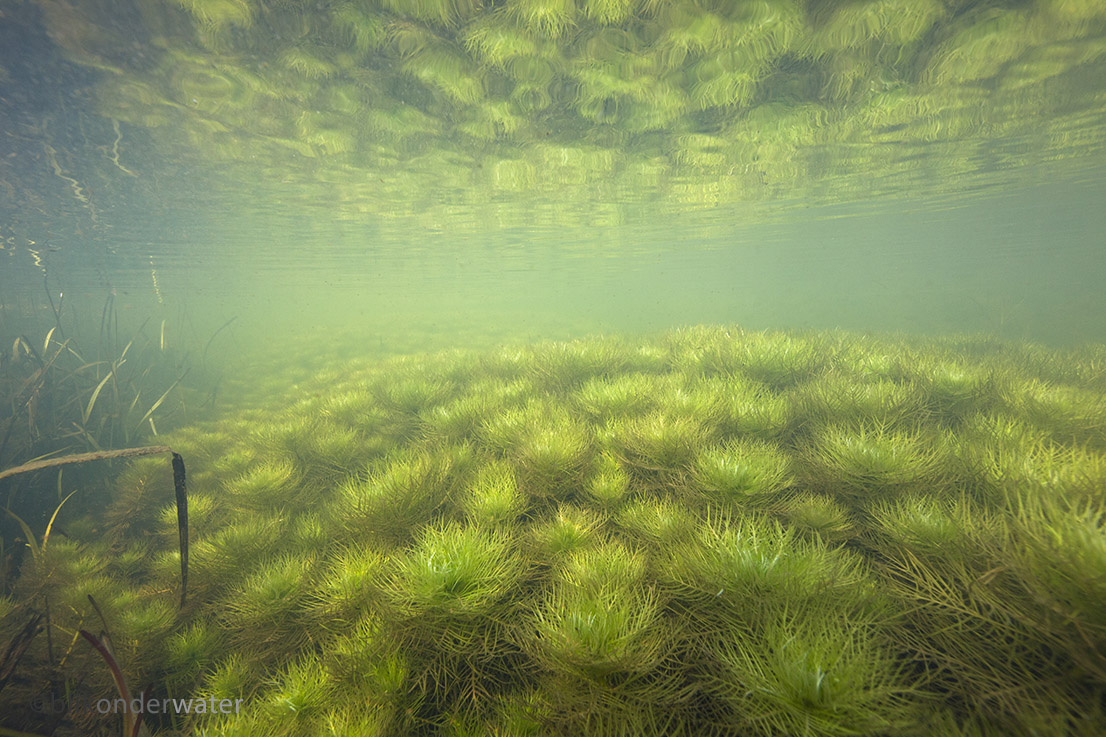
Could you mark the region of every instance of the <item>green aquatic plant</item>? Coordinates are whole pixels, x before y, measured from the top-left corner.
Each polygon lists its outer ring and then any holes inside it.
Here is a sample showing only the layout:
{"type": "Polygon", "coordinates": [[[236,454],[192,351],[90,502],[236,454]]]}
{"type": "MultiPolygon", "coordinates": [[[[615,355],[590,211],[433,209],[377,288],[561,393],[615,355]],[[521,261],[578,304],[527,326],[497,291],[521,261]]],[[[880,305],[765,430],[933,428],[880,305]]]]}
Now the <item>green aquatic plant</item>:
{"type": "Polygon", "coordinates": [[[416,546],[398,560],[384,584],[385,602],[391,620],[389,628],[408,647],[411,678],[421,692],[444,704],[458,698],[470,701],[488,688],[491,681],[503,677],[511,649],[504,636],[504,626],[516,608],[511,599],[518,596],[517,586],[524,571],[524,562],[513,548],[511,537],[502,532],[453,523],[425,528],[416,546]]]}
{"type": "Polygon", "coordinates": [[[719,424],[723,418],[722,402],[733,390],[727,381],[716,379],[709,379],[701,381],[685,377],[678,373],[671,373],[657,378],[651,389],[656,404],[660,406],[660,412],[676,416],[691,418],[702,424],[705,431],[712,432],[719,428],[719,424]]]}
{"type": "MultiPolygon", "coordinates": [[[[278,548],[287,530],[287,521],[281,517],[255,514],[230,523],[196,542],[192,548],[193,582],[199,596],[209,596],[241,580],[249,569],[278,548]]],[[[176,552],[161,555],[155,564],[158,580],[166,581],[173,571],[173,566],[179,566],[179,559],[176,552]]]]}
{"type": "MultiPolygon", "coordinates": [[[[184,606],[188,589],[189,547],[188,504],[185,464],[181,455],[168,446],[161,445],[109,450],[100,450],[89,453],[74,454],[33,461],[0,471],[0,479],[12,477],[40,470],[109,459],[140,457],[170,453],[177,521],[178,557],[180,568],[180,606],[184,606]]],[[[34,536],[28,525],[7,506],[5,512],[17,521],[26,536],[26,541],[36,559],[43,556],[52,526],[62,507],[76,492],[71,492],[68,496],[61,498],[61,476],[59,471],[58,482],[59,503],[55,508],[44,533],[41,545],[36,545],[34,536]]]]}
{"type": "MultiPolygon", "coordinates": [[[[595,177],[616,171],[618,180],[630,191],[650,191],[668,205],[700,208],[758,198],[769,188],[811,193],[830,170],[902,170],[902,158],[888,153],[882,142],[961,141],[945,154],[951,171],[967,169],[971,147],[963,141],[986,131],[1013,134],[1047,111],[1055,111],[1065,86],[1052,83],[1098,58],[1093,33],[1101,16],[1087,0],[1046,0],[1018,5],[953,6],[934,0],[877,0],[807,3],[789,0],[719,3],[648,0],[508,0],[489,6],[470,0],[383,0],[372,4],[335,0],[312,15],[293,2],[255,3],[244,0],[176,0],[184,10],[159,21],[156,35],[134,26],[151,22],[145,15],[120,24],[102,7],[81,16],[97,33],[63,34],[64,13],[47,13],[46,21],[79,63],[113,69],[96,94],[110,118],[145,127],[156,137],[187,142],[209,160],[252,162],[260,181],[277,153],[312,157],[310,189],[334,193],[343,217],[365,217],[365,210],[417,218],[431,182],[471,185],[474,150],[493,161],[525,161],[541,172],[546,138],[600,140],[610,167],[568,166],[540,176],[500,176],[498,188],[594,203],[595,177]],[[105,56],[100,45],[131,38],[157,38],[157,56],[188,55],[198,78],[210,70],[232,82],[233,94],[191,98],[162,91],[171,70],[105,56]],[[395,137],[366,135],[362,125],[323,126],[298,140],[285,129],[304,112],[323,110],[326,82],[340,78],[364,81],[363,119],[388,120],[395,137]],[[440,153],[439,177],[425,178],[425,158],[404,156],[408,146],[440,153]],[[397,110],[406,107],[430,126],[399,127],[397,110]],[[366,186],[383,178],[393,196],[365,199],[366,186]],[[600,53],[594,40],[620,35],[619,54],[600,53]],[[744,129],[758,137],[750,146],[735,145],[734,132],[744,129]],[[659,135],[645,149],[631,144],[644,133],[659,135]],[[826,166],[820,155],[851,166],[826,166]],[[753,107],[762,109],[763,118],[749,121],[753,107]],[[996,94],[978,88],[977,81],[994,86],[996,94]],[[171,115],[178,103],[191,114],[171,115]],[[285,59],[291,38],[297,50],[285,59]]],[[[520,224],[529,216],[520,202],[497,202],[491,212],[520,224]]],[[[563,223],[583,223],[582,208],[553,208],[545,215],[563,223]]],[[[487,188],[468,186],[460,196],[469,205],[489,206],[487,188]]],[[[619,202],[601,217],[631,218],[634,202],[619,202]]],[[[925,177],[929,189],[947,188],[948,177],[925,177]]],[[[1061,135],[1063,152],[1080,148],[1061,135]]]]}
{"type": "Polygon", "coordinates": [[[1098,502],[1082,503],[1071,509],[1068,503],[1046,496],[1024,503],[1018,510],[1018,518],[1008,531],[1015,569],[1036,602],[1046,604],[1027,613],[1043,631],[1055,633],[1067,641],[1066,651],[1081,670],[1092,676],[1096,684],[1106,680],[1106,659],[1102,655],[1106,637],[1106,608],[1103,604],[1106,582],[1102,572],[1106,559],[1106,512],[1098,502]]]}
{"type": "Polygon", "coordinates": [[[641,586],[645,572],[644,559],[620,545],[608,543],[569,555],[557,576],[549,596],[538,606],[528,627],[533,627],[533,638],[523,643],[541,663],[550,669],[590,679],[603,679],[615,672],[642,672],[655,666],[662,655],[665,644],[659,621],[659,601],[654,593],[641,586]]]}
{"type": "Polygon", "coordinates": [[[852,616],[879,611],[880,605],[866,581],[861,559],[855,554],[830,547],[818,540],[802,540],[793,531],[773,521],[745,518],[733,522],[715,521],[701,525],[696,536],[671,550],[661,564],[659,576],[674,603],[702,629],[731,626],[736,620],[744,627],[755,628],[788,611],[800,611],[831,599],[840,612],[853,612],[852,616]]]}
{"type": "MultiPolygon", "coordinates": [[[[618,545],[607,545],[573,556],[516,629],[516,641],[538,666],[539,700],[532,713],[557,731],[610,733],[655,720],[661,723],[676,721],[681,694],[679,679],[675,676],[676,663],[671,660],[677,630],[663,615],[663,600],[656,590],[643,585],[641,558],[618,545]]],[[[646,729],[641,733],[665,733],[646,729]]]]}
{"type": "Polygon", "coordinates": [[[956,21],[945,29],[944,38],[932,51],[932,58],[926,71],[927,78],[937,85],[948,86],[988,78],[998,73],[1005,64],[1015,59],[1031,46],[1031,35],[1027,33],[1029,13],[1023,8],[1002,8],[994,6],[980,6],[957,16],[956,21]]]}
{"type": "Polygon", "coordinates": [[[520,26],[544,36],[552,38],[558,38],[576,23],[577,8],[573,0],[508,0],[503,11],[520,26]]]}
{"type": "Polygon", "coordinates": [[[244,653],[251,661],[261,667],[268,667],[286,660],[311,642],[304,626],[306,619],[306,603],[311,589],[314,561],[291,556],[282,556],[262,561],[243,583],[232,590],[224,597],[220,622],[233,646],[244,653]]]}
{"type": "Polygon", "coordinates": [[[620,506],[629,496],[630,491],[628,475],[614,456],[609,453],[602,453],[595,463],[594,474],[587,484],[585,491],[588,500],[595,506],[602,510],[610,511],[620,506]]]}
{"type": "Polygon", "coordinates": [[[142,672],[161,663],[161,649],[166,638],[170,635],[176,624],[176,611],[173,600],[159,599],[148,597],[135,598],[139,600],[128,606],[122,607],[111,625],[117,651],[125,653],[130,666],[142,672]]]}
{"type": "Polygon", "coordinates": [[[659,484],[687,475],[699,449],[711,436],[697,419],[656,412],[642,417],[615,424],[612,428],[612,449],[624,465],[643,477],[654,478],[659,484]]]}
{"type": "Polygon", "coordinates": [[[320,412],[336,425],[353,429],[366,435],[372,435],[385,429],[389,421],[389,411],[383,407],[378,396],[368,387],[359,385],[347,391],[329,393],[320,412]]]}
{"type": "Polygon", "coordinates": [[[439,43],[426,46],[409,57],[402,67],[404,72],[418,80],[428,88],[440,94],[448,101],[462,105],[474,105],[484,97],[483,81],[478,69],[471,64],[471,60],[457,49],[439,43]]]}
{"type": "Polygon", "coordinates": [[[910,490],[925,487],[933,491],[941,491],[943,486],[945,450],[941,436],[927,437],[921,433],[887,429],[878,423],[859,427],[829,426],[822,431],[807,454],[807,475],[819,487],[858,502],[875,501],[910,490]]]}
{"type": "Polygon", "coordinates": [[[658,607],[654,595],[633,589],[623,591],[613,586],[610,592],[615,598],[568,589],[556,589],[537,611],[533,625],[535,634],[530,646],[533,656],[548,669],[578,677],[599,680],[617,673],[638,673],[654,667],[663,653],[664,641],[658,627],[658,607]]]}
{"type": "Polygon", "coordinates": [[[665,65],[670,68],[678,68],[691,56],[696,56],[721,46],[728,26],[724,19],[708,10],[689,3],[667,3],[662,5],[657,24],[660,34],[656,43],[665,65]]]}
{"type": "Polygon", "coordinates": [[[699,59],[687,72],[694,82],[690,87],[690,101],[696,109],[705,110],[713,108],[733,108],[749,104],[757,90],[757,84],[766,69],[764,64],[749,54],[729,50],[699,59]]]}
{"type": "Polygon", "coordinates": [[[547,723],[547,714],[539,692],[536,688],[524,689],[512,689],[498,699],[492,729],[498,734],[523,736],[538,734],[543,724],[547,723]]]}
{"type": "Polygon", "coordinates": [[[943,362],[922,368],[918,381],[919,389],[925,396],[930,409],[937,418],[949,424],[957,424],[973,413],[989,411],[998,407],[1003,393],[1001,377],[987,367],[966,366],[948,362],[943,362]]]}
{"type": "Polygon", "coordinates": [[[587,433],[582,427],[567,417],[555,417],[546,424],[529,430],[510,456],[519,476],[519,487],[527,495],[539,498],[553,497],[562,499],[579,487],[589,468],[591,456],[587,433]]]}
{"type": "Polygon", "coordinates": [[[850,536],[854,531],[854,526],[846,507],[833,499],[820,494],[800,493],[789,498],[783,505],[779,514],[789,525],[798,530],[815,534],[824,541],[835,541],[850,536]]]}
{"type": "Polygon", "coordinates": [[[312,443],[318,427],[318,421],[312,416],[286,414],[274,418],[268,423],[255,423],[250,432],[249,440],[251,445],[258,450],[295,455],[295,448],[305,447],[312,443]]]}
{"type": "Polygon", "coordinates": [[[996,508],[1014,507],[1043,496],[1061,500],[1071,508],[1099,498],[1099,490],[1106,479],[1106,454],[1099,450],[1080,446],[1068,446],[1050,441],[1047,432],[1005,415],[982,415],[967,422],[963,441],[956,452],[979,499],[996,508]]]}
{"type": "Polygon", "coordinates": [[[274,678],[274,686],[267,695],[265,707],[272,719],[284,729],[308,723],[321,713],[334,698],[333,687],[322,668],[316,656],[312,654],[289,665],[274,678]]]}
{"type": "Polygon", "coordinates": [[[724,445],[709,447],[700,452],[695,462],[693,474],[695,486],[715,499],[738,502],[748,500],[767,499],[778,495],[794,483],[789,457],[777,448],[762,442],[745,440],[728,442],[724,445]]]}
{"type": "Polygon", "coordinates": [[[845,620],[813,610],[803,614],[782,614],[751,635],[743,629],[720,638],[712,651],[722,668],[709,679],[708,687],[732,707],[734,720],[750,735],[799,734],[822,737],[883,733],[898,730],[916,722],[921,702],[887,644],[879,639],[879,629],[870,624],[845,620]]]}
{"type": "Polygon", "coordinates": [[[653,376],[645,374],[623,374],[609,378],[594,378],[586,382],[576,394],[576,403],[591,417],[598,422],[635,416],[656,408],[656,399],[653,394],[657,387],[657,383],[653,376]]]}
{"type": "Polygon", "coordinates": [[[380,50],[384,46],[387,36],[385,24],[383,18],[360,7],[354,3],[343,3],[336,6],[331,13],[332,22],[348,40],[356,50],[362,53],[368,53],[380,50]]]}
{"type": "Polygon", "coordinates": [[[478,435],[483,445],[489,450],[499,455],[507,455],[523,442],[526,437],[534,428],[549,424],[550,407],[544,403],[536,400],[531,400],[521,407],[509,407],[483,419],[478,431],[478,435]]]}
{"type": "Polygon", "coordinates": [[[554,394],[571,391],[591,379],[619,374],[625,369],[630,359],[629,351],[626,345],[619,341],[611,339],[588,341],[576,341],[565,343],[541,344],[532,349],[532,355],[528,363],[528,371],[536,388],[554,394]]]}
{"type": "Polygon", "coordinates": [[[1106,400],[1100,392],[1069,385],[1059,385],[1034,381],[1011,390],[1009,402],[1023,419],[1045,431],[1059,442],[1089,444],[1099,448],[1106,448],[1106,400]]]}
{"type": "Polygon", "coordinates": [[[516,84],[509,97],[512,110],[523,116],[532,116],[549,108],[553,104],[553,99],[546,87],[521,82],[516,84]]]}
{"type": "Polygon", "coordinates": [[[628,20],[642,4],[642,0],[583,0],[583,14],[591,20],[604,25],[619,25],[628,20]]]}
{"type": "Polygon", "coordinates": [[[307,605],[310,611],[313,629],[338,635],[342,634],[358,624],[382,598],[381,588],[387,571],[384,554],[369,547],[355,544],[341,549],[327,561],[319,575],[317,585],[309,594],[307,605]]]}
{"type": "Polygon", "coordinates": [[[248,110],[258,103],[256,91],[241,82],[232,70],[226,70],[200,59],[184,54],[173,54],[166,64],[168,72],[171,76],[172,96],[176,102],[194,110],[213,115],[219,115],[225,118],[237,112],[248,110]]]}
{"type": "Polygon", "coordinates": [[[358,134],[337,114],[314,111],[304,111],[297,120],[296,131],[299,140],[325,155],[332,156],[356,150],[358,143],[358,134]]]}
{"type": "Polygon", "coordinates": [[[344,704],[339,707],[331,707],[319,720],[319,734],[355,734],[367,737],[384,737],[392,725],[393,717],[390,710],[375,704],[370,705],[358,704],[344,704]]]}
{"type": "Polygon", "coordinates": [[[356,430],[320,420],[313,429],[313,434],[301,445],[291,445],[290,449],[299,465],[314,480],[313,489],[317,490],[347,476],[351,470],[363,467],[366,460],[379,454],[386,445],[377,439],[366,440],[364,436],[356,430]]]}
{"type": "Polygon", "coordinates": [[[477,0],[381,0],[381,4],[390,11],[399,15],[448,27],[458,25],[476,13],[481,7],[477,0]]]}
{"type": "Polygon", "coordinates": [[[938,0],[873,0],[875,1],[828,4],[820,8],[822,17],[811,38],[811,44],[816,53],[828,54],[836,51],[874,43],[902,46],[912,43],[942,20],[948,11],[938,0]]]}
{"type": "Polygon", "coordinates": [[[1096,18],[1100,19],[1106,14],[1106,10],[1092,0],[1045,0],[1038,5],[1046,15],[1054,19],[1060,19],[1081,24],[1096,18]]]}
{"type": "Polygon", "coordinates": [[[884,427],[908,429],[929,419],[932,411],[931,405],[922,390],[912,383],[898,383],[882,377],[873,381],[856,382],[851,376],[834,371],[797,389],[791,399],[792,405],[791,421],[798,431],[809,431],[832,424],[878,424],[884,427]]]}
{"type": "Polygon", "coordinates": [[[952,502],[933,498],[924,494],[911,494],[904,498],[880,503],[870,509],[874,530],[887,540],[877,544],[910,551],[921,559],[938,558],[954,559],[966,553],[974,543],[972,539],[982,538],[989,529],[994,531],[994,522],[972,511],[965,501],[952,502]]]}
{"type": "Polygon", "coordinates": [[[306,558],[320,558],[324,556],[333,543],[330,527],[330,521],[323,518],[319,513],[311,512],[304,512],[291,519],[284,548],[290,552],[294,552],[306,558]]]}
{"type": "Polygon", "coordinates": [[[876,382],[901,377],[903,372],[899,361],[908,358],[905,346],[896,346],[897,350],[893,355],[884,345],[871,345],[858,342],[851,342],[842,348],[841,361],[846,365],[850,366],[853,373],[859,378],[866,382],[876,382]]]}
{"type": "MultiPolygon", "coordinates": [[[[109,565],[109,569],[112,574],[127,578],[137,578],[145,574],[150,559],[150,546],[141,544],[131,544],[119,551],[109,565]]],[[[170,510],[174,519],[175,525],[175,510],[170,510]]]]}
{"type": "Polygon", "coordinates": [[[351,619],[345,617],[343,612],[336,620],[341,622],[328,640],[322,657],[329,676],[340,688],[359,689],[364,687],[367,681],[374,680],[383,664],[385,651],[390,650],[384,642],[391,636],[383,617],[376,613],[364,613],[351,619]]]}
{"type": "Polygon", "coordinates": [[[254,10],[247,0],[174,0],[177,4],[189,11],[197,21],[206,26],[220,28],[229,25],[235,25],[243,27],[249,27],[253,21],[254,10]]]}
{"type": "Polygon", "coordinates": [[[527,535],[534,561],[548,565],[555,565],[564,561],[569,554],[592,547],[603,539],[601,520],[589,511],[575,507],[562,505],[546,519],[529,527],[527,535]]]}
{"type": "Polygon", "coordinates": [[[416,625],[421,638],[449,638],[442,647],[469,647],[474,634],[473,623],[500,610],[515,587],[523,571],[523,563],[513,550],[508,534],[477,527],[449,524],[426,528],[415,547],[397,563],[393,573],[384,585],[385,594],[398,615],[416,625]]]}
{"type": "Polygon", "coordinates": [[[716,393],[715,408],[719,434],[760,439],[766,441],[780,440],[799,420],[793,420],[794,413],[791,404],[786,397],[740,381],[727,381],[721,384],[708,384],[716,393]]]}
{"type": "Polygon", "coordinates": [[[420,414],[424,432],[430,437],[443,439],[450,442],[463,442],[476,434],[484,418],[494,415],[499,406],[495,399],[482,393],[470,393],[447,403],[438,405],[420,414]]]}
{"type": "Polygon", "coordinates": [[[331,112],[338,115],[355,116],[364,109],[363,90],[357,86],[349,84],[336,83],[327,86],[324,92],[325,106],[331,112]]]}
{"type": "Polygon", "coordinates": [[[233,652],[215,666],[205,675],[203,685],[199,692],[200,697],[206,699],[214,698],[218,701],[250,697],[260,684],[258,675],[247,661],[239,652],[233,652]]]}
{"type": "Polygon", "coordinates": [[[957,457],[981,495],[997,504],[1005,502],[1007,492],[1011,485],[1018,485],[1035,475],[1035,460],[1053,454],[1046,449],[1045,434],[1024,422],[1003,414],[984,413],[968,419],[960,434],[962,440],[956,450],[957,457]]]}
{"type": "Polygon", "coordinates": [[[259,451],[256,447],[237,444],[226,448],[211,461],[211,470],[218,476],[224,478],[235,476],[245,473],[259,458],[259,451]]]}
{"type": "Polygon", "coordinates": [[[111,603],[121,596],[124,590],[116,579],[107,575],[108,564],[91,545],[63,538],[52,540],[46,548],[32,544],[33,537],[29,535],[26,543],[32,552],[31,560],[24,563],[18,577],[13,581],[12,590],[23,600],[31,601],[47,595],[67,610],[71,606],[77,611],[83,611],[87,603],[87,595],[91,594],[101,601],[111,603]]]}
{"type": "Polygon", "coordinates": [[[530,32],[513,24],[504,24],[497,15],[484,15],[466,28],[463,32],[463,42],[468,52],[484,63],[501,69],[510,61],[517,58],[537,58],[543,48],[530,32]]]}
{"type": "MultiPolygon", "coordinates": [[[[498,190],[503,190],[519,192],[523,191],[536,179],[537,171],[529,162],[513,159],[504,159],[496,162],[491,166],[490,173],[493,186],[498,190]]],[[[514,131],[514,125],[505,126],[496,121],[485,118],[481,124],[481,131],[469,133],[474,136],[488,139],[500,137],[504,131],[509,132],[514,131]]],[[[511,115],[508,111],[507,116],[511,115]]]]}
{"type": "Polygon", "coordinates": [[[808,339],[798,339],[782,334],[748,334],[738,341],[735,351],[736,368],[747,377],[760,382],[775,390],[789,387],[814,376],[825,368],[825,359],[816,343],[808,339]]]}
{"type": "Polygon", "coordinates": [[[174,689],[189,690],[216,667],[220,651],[225,645],[225,641],[221,633],[209,621],[197,620],[173,635],[167,641],[165,666],[169,681],[174,689]]]}
{"type": "Polygon", "coordinates": [[[223,490],[229,503],[236,508],[262,510],[282,507],[295,501],[296,492],[301,490],[301,474],[289,459],[281,459],[272,461],[265,461],[255,465],[242,475],[228,480],[224,485],[223,490]]]}
{"type": "Polygon", "coordinates": [[[433,377],[412,372],[403,374],[390,380],[376,385],[373,389],[373,394],[384,409],[395,414],[414,416],[445,402],[453,397],[456,387],[450,382],[433,377]]]}
{"type": "MultiPolygon", "coordinates": [[[[77,680],[71,633],[88,626],[90,593],[111,623],[119,662],[178,691],[250,701],[257,708],[235,715],[193,715],[173,729],[196,734],[420,734],[424,733],[705,734],[721,728],[752,734],[941,733],[1097,734],[1103,716],[1091,708],[1106,681],[1101,487],[1106,480],[1106,455],[1094,440],[1094,411],[1074,406],[1102,388],[1097,351],[1032,351],[998,341],[855,338],[846,334],[786,337],[818,353],[799,377],[764,382],[747,374],[749,346],[779,339],[697,327],[631,348],[611,340],[558,352],[550,346],[325,366],[273,409],[255,409],[180,434],[194,454],[193,596],[178,615],[170,598],[180,557],[172,547],[173,512],[164,478],[140,463],[120,480],[116,523],[148,497],[158,502],[104,536],[103,509],[77,520],[68,501],[44,546],[37,530],[21,535],[31,547],[18,571],[7,574],[0,635],[9,640],[48,597],[51,639],[34,638],[1,696],[7,706],[27,692],[23,685],[62,662],[58,683],[77,680]],[[572,453],[539,453],[542,442],[567,435],[572,453]],[[337,449],[323,453],[320,443],[333,434],[337,449]],[[717,503],[721,497],[769,503],[717,503]]],[[[106,673],[89,674],[89,686],[111,693],[106,673]]],[[[635,23],[654,18],[643,5],[635,23]]]]}
{"type": "Polygon", "coordinates": [[[968,531],[969,555],[923,560],[903,550],[890,550],[881,564],[889,574],[881,577],[888,595],[892,596],[905,620],[892,633],[902,651],[931,672],[929,690],[963,694],[969,707],[967,713],[1006,724],[1017,721],[1019,715],[1053,710],[1062,719],[1081,712],[1087,685],[1072,677],[1072,645],[1053,621],[1042,626],[1040,613],[1048,610],[1027,591],[1016,570],[1004,561],[1012,551],[1002,549],[993,536],[975,542],[968,531]]]}
{"type": "Polygon", "coordinates": [[[461,502],[461,507],[472,524],[479,526],[506,526],[517,521],[525,508],[525,501],[519,489],[515,474],[511,466],[503,462],[493,461],[492,463],[479,469],[466,497],[461,502]]]}
{"type": "Polygon", "coordinates": [[[659,550],[664,550],[671,546],[681,544],[691,537],[698,523],[698,518],[685,506],[678,502],[668,499],[659,500],[641,500],[626,506],[616,517],[616,523],[630,541],[643,542],[659,550]]]}
{"type": "Polygon", "coordinates": [[[330,514],[350,539],[363,539],[367,536],[376,536],[389,543],[405,541],[415,534],[418,527],[444,508],[455,485],[464,458],[454,455],[409,451],[386,458],[379,462],[363,476],[350,477],[340,487],[330,507],[330,514]]]}

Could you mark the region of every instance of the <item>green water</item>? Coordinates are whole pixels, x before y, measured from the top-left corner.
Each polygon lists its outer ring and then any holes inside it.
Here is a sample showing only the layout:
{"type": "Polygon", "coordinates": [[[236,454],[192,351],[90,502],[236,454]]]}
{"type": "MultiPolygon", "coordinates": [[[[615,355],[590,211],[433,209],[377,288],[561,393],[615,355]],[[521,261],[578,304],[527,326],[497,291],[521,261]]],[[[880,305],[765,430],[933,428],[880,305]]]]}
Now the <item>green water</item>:
{"type": "Polygon", "coordinates": [[[134,716],[96,706],[124,688],[209,704],[201,714],[148,714],[142,729],[156,735],[1097,735],[1106,731],[1106,500],[1106,242],[1106,7],[1098,0],[315,0],[0,0],[0,474],[0,569],[0,734],[131,734],[134,716]],[[180,506],[168,457],[86,462],[22,472],[25,462],[153,445],[169,445],[187,464],[189,581],[183,584],[180,506]]]}
{"type": "Polygon", "coordinates": [[[406,0],[374,2],[135,1],[130,4],[6,2],[4,9],[3,201],[3,335],[53,324],[47,293],[81,315],[96,315],[113,287],[129,324],[166,319],[178,339],[199,342],[235,314],[234,340],[271,345],[286,335],[341,330],[411,348],[401,335],[491,333],[530,338],[660,329],[702,323],[924,332],[984,332],[1061,344],[1101,339],[1104,17],[1095,1],[1051,0],[1030,3],[904,2],[587,2],[513,0],[500,6],[406,0]]]}

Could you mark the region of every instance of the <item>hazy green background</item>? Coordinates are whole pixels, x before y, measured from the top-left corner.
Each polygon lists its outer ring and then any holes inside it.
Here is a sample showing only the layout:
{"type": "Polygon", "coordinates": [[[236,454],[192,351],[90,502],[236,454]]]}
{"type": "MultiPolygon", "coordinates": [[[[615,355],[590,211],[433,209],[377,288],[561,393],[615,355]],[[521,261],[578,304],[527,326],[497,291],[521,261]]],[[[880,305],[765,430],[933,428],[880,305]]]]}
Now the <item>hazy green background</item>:
{"type": "MultiPolygon", "coordinates": [[[[407,85],[389,88],[391,103],[439,117],[440,131],[398,144],[365,124],[380,108],[370,95],[348,118],[358,131],[349,151],[333,151],[292,121],[298,109],[332,97],[341,74],[296,81],[290,62],[271,81],[296,87],[283,108],[184,100],[180,69],[219,64],[236,69],[272,69],[258,39],[282,37],[274,24],[203,24],[186,11],[192,5],[136,1],[133,17],[102,3],[43,4],[0,2],[3,140],[0,144],[0,335],[44,333],[55,321],[47,292],[77,335],[95,336],[104,302],[113,289],[123,326],[166,324],[168,340],[198,352],[219,326],[236,317],[213,348],[294,352],[335,345],[404,352],[596,333],[653,331],[688,324],[726,322],[754,328],[842,328],[861,331],[984,332],[1061,344],[1106,339],[1106,185],[1102,117],[1106,72],[1100,51],[1106,15],[1080,3],[988,4],[952,2],[940,6],[933,27],[889,59],[882,30],[851,50],[850,89],[810,88],[797,108],[777,102],[787,85],[765,75],[762,91],[740,106],[694,107],[668,128],[628,134],[619,123],[562,114],[490,143],[462,134],[463,105],[409,69],[416,57],[381,46],[361,56],[365,68],[407,85]],[[934,104],[909,124],[888,122],[845,135],[842,125],[871,117],[887,88],[934,104]],[[756,116],[817,109],[839,123],[810,129],[811,142],[782,145],[756,116]],[[949,81],[958,39],[997,20],[1024,23],[969,47],[1001,59],[949,81]],[[585,157],[577,169],[552,171],[534,164],[527,187],[503,185],[504,162],[536,162],[557,152],[585,157]],[[285,144],[249,127],[250,117],[275,110],[290,117],[285,144]],[[950,88],[980,101],[942,107],[950,88]],[[693,144],[715,164],[686,165],[693,144]],[[709,124],[713,143],[688,127],[709,124]],[[982,124],[963,117],[982,104],[982,124]],[[937,134],[916,133],[932,121],[937,134]]],[[[275,4],[267,11],[297,18],[312,53],[350,62],[317,22],[347,6],[324,2],[314,9],[275,4]]],[[[549,42],[562,45],[565,76],[579,75],[588,34],[608,33],[583,17],[549,42]]],[[[467,34],[465,22],[441,25],[366,2],[390,28],[421,22],[444,44],[467,34]]],[[[825,3],[783,3],[801,13],[811,39],[842,26],[825,3]]],[[[627,27],[663,26],[663,18],[646,3],[627,27]]],[[[816,73],[791,71],[790,87],[816,73]]],[[[504,82],[484,81],[490,97],[504,82]]],[[[882,9],[887,1],[846,6],[882,9]]],[[[787,58],[806,59],[797,45],[787,58]]]]}

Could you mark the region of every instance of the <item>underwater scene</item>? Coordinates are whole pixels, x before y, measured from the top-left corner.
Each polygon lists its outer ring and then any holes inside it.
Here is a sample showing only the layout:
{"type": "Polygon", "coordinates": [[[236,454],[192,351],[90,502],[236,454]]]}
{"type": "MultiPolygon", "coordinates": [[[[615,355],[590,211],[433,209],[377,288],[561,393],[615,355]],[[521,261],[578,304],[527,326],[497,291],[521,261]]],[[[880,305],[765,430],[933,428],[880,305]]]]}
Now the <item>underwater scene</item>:
{"type": "Polygon", "coordinates": [[[699,737],[1103,737],[1106,726],[1106,0],[0,0],[0,737],[699,737]]]}

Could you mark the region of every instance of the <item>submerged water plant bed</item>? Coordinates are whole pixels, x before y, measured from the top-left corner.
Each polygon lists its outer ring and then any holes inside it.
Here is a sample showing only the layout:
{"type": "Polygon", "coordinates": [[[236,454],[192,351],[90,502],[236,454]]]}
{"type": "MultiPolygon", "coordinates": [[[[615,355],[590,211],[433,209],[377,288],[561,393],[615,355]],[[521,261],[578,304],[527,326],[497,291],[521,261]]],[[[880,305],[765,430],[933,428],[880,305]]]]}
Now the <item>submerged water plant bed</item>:
{"type": "Polygon", "coordinates": [[[1106,499],[1106,348],[1063,351],[977,339],[933,340],[692,328],[640,342],[603,338],[473,353],[457,352],[337,366],[300,385],[294,399],[173,434],[168,441],[190,461],[192,552],[189,599],[178,612],[177,520],[163,464],[135,462],[100,520],[58,520],[65,530],[26,562],[9,598],[0,599],[5,643],[49,602],[50,620],[26,648],[0,694],[0,726],[43,734],[117,732],[124,715],[97,713],[96,699],[113,697],[112,675],[75,633],[100,626],[87,597],[97,600],[118,662],[135,693],[152,683],[151,698],[188,700],[193,713],[147,714],[144,727],[157,735],[1098,735],[1106,732],[1106,499]],[[25,706],[64,687],[78,698],[52,722],[25,706]]]}

